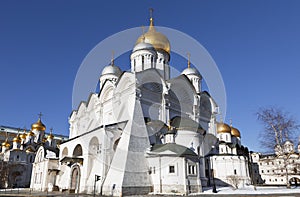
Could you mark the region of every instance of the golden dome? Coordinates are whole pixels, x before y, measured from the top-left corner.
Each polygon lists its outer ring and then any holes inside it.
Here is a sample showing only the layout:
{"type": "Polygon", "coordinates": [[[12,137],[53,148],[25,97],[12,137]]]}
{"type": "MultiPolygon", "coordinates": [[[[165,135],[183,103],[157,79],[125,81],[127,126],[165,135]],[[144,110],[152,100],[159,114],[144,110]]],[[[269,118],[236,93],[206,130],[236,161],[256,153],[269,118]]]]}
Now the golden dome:
{"type": "Polygon", "coordinates": [[[21,140],[22,139],[26,139],[26,133],[24,131],[24,133],[20,135],[21,140]]]}
{"type": "Polygon", "coordinates": [[[15,142],[20,143],[21,141],[21,137],[20,139],[19,133],[14,139],[13,137],[13,142],[15,142]]]}
{"type": "Polygon", "coordinates": [[[47,139],[53,139],[54,137],[54,136],[51,132],[47,137],[47,139]]]}
{"type": "Polygon", "coordinates": [[[157,32],[154,27],[153,23],[153,19],[151,16],[150,21],[150,25],[148,31],[144,34],[140,36],[137,40],[135,44],[136,45],[140,43],[148,43],[152,45],[156,50],[163,50],[170,54],[170,43],[167,37],[161,33],[157,32]]]}
{"type": "Polygon", "coordinates": [[[30,130],[27,135],[28,136],[34,136],[35,134],[31,131],[33,130],[30,130]]]}
{"type": "Polygon", "coordinates": [[[230,133],[231,131],[231,130],[230,126],[225,123],[217,123],[217,133],[230,133]]]}
{"type": "Polygon", "coordinates": [[[42,123],[40,117],[37,122],[32,124],[31,129],[34,130],[41,131],[45,131],[46,130],[46,126],[42,123]]]}
{"type": "Polygon", "coordinates": [[[1,146],[4,146],[8,148],[10,147],[10,145],[7,140],[1,144],[3,145],[1,146]]]}
{"type": "Polygon", "coordinates": [[[236,137],[241,137],[240,132],[239,130],[233,127],[231,127],[231,135],[232,135],[236,137]]]}

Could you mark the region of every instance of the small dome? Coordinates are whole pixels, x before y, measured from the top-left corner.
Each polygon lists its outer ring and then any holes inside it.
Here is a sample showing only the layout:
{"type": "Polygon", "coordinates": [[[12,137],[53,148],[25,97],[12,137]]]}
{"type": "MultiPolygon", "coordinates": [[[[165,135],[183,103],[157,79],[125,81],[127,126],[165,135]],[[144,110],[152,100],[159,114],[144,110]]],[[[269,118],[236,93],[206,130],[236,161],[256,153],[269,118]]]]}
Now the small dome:
{"type": "Polygon", "coordinates": [[[217,123],[217,133],[231,133],[231,129],[230,126],[225,123],[217,123]]]}
{"type": "Polygon", "coordinates": [[[139,43],[136,45],[135,46],[133,49],[133,52],[140,50],[155,50],[155,49],[151,44],[143,42],[142,42],[140,43],[139,43]]]}
{"type": "Polygon", "coordinates": [[[45,131],[46,130],[46,126],[42,123],[40,117],[36,123],[32,124],[31,129],[34,130],[41,131],[45,131]]]}
{"type": "Polygon", "coordinates": [[[231,127],[231,135],[232,135],[236,137],[241,137],[240,132],[239,130],[233,127],[231,127]]]}
{"type": "Polygon", "coordinates": [[[19,137],[19,133],[14,139],[13,137],[13,142],[21,143],[19,142],[21,142],[21,138],[19,137]]]}
{"type": "Polygon", "coordinates": [[[35,134],[31,131],[33,130],[30,130],[27,135],[28,136],[35,136],[35,134]]]}
{"type": "Polygon", "coordinates": [[[25,132],[21,134],[20,137],[22,139],[26,139],[26,133],[25,132]]]}
{"type": "Polygon", "coordinates": [[[195,68],[193,68],[189,67],[189,68],[184,69],[182,73],[180,74],[189,75],[196,75],[200,77],[202,77],[199,71],[195,68]]]}
{"type": "Polygon", "coordinates": [[[7,140],[1,144],[3,145],[1,146],[4,146],[8,148],[10,147],[10,145],[7,141],[7,140]]]}
{"type": "Polygon", "coordinates": [[[154,27],[153,22],[153,18],[150,18],[150,25],[148,31],[144,34],[140,36],[137,40],[135,45],[138,45],[139,43],[143,43],[143,42],[151,44],[156,50],[163,50],[170,54],[170,43],[167,37],[161,33],[157,32],[154,27]]]}
{"type": "Polygon", "coordinates": [[[53,139],[54,137],[54,136],[51,132],[47,137],[47,139],[53,139]]]}
{"type": "Polygon", "coordinates": [[[102,75],[112,74],[117,76],[119,77],[122,73],[121,69],[117,66],[113,65],[109,65],[105,67],[102,72],[102,75]]]}

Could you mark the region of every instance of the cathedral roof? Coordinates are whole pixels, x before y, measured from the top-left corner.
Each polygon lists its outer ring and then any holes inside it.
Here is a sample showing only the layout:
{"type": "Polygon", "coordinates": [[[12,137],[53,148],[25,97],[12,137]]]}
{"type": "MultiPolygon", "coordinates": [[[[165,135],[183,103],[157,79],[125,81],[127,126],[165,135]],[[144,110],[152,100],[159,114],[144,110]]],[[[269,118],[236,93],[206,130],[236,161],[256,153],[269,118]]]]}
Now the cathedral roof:
{"type": "Polygon", "coordinates": [[[169,143],[165,144],[157,144],[152,147],[151,152],[158,153],[160,153],[166,151],[170,151],[174,153],[176,157],[177,156],[181,157],[188,156],[197,156],[197,154],[195,152],[188,148],[184,146],[178,144],[172,143],[169,143]]]}
{"type": "Polygon", "coordinates": [[[204,130],[201,126],[200,124],[195,121],[191,119],[177,116],[173,118],[172,118],[171,122],[171,126],[176,128],[177,129],[182,130],[186,130],[197,131],[204,132],[204,130]]]}
{"type": "Polygon", "coordinates": [[[143,43],[143,42],[151,44],[156,50],[163,50],[170,54],[170,43],[167,37],[161,33],[156,31],[153,23],[153,19],[151,16],[150,21],[150,25],[148,31],[144,34],[140,36],[137,40],[135,45],[137,46],[139,43],[143,43]]]}

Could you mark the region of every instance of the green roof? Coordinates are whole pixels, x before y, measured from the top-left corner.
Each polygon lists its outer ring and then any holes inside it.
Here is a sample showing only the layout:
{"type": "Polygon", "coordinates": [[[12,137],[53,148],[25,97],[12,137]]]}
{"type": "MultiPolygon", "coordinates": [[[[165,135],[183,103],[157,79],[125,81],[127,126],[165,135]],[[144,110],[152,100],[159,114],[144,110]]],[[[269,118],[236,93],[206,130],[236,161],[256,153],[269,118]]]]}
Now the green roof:
{"type": "Polygon", "coordinates": [[[180,157],[189,156],[197,156],[197,154],[190,149],[184,146],[178,144],[172,143],[168,143],[166,144],[157,144],[152,147],[151,152],[156,153],[160,153],[168,150],[175,153],[175,155],[180,157]]]}
{"type": "Polygon", "coordinates": [[[201,126],[200,124],[193,120],[189,118],[181,117],[177,116],[173,118],[172,118],[171,122],[171,126],[172,126],[178,129],[189,130],[197,132],[197,131],[204,132],[204,130],[201,126]]]}

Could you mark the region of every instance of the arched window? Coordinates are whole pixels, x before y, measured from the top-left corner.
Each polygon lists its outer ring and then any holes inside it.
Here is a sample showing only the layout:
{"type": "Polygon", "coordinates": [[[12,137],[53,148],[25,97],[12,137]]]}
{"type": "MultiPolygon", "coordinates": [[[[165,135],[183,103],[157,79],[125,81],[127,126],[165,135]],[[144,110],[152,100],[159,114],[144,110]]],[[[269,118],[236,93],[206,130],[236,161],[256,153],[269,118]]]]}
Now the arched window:
{"type": "Polygon", "coordinates": [[[65,147],[62,152],[62,158],[68,155],[68,149],[69,148],[65,147]]]}
{"type": "Polygon", "coordinates": [[[91,154],[96,155],[96,154],[101,152],[98,139],[97,137],[94,137],[90,140],[89,145],[89,154],[91,154]]]}
{"type": "Polygon", "coordinates": [[[77,147],[74,148],[73,154],[73,157],[82,156],[82,146],[79,144],[75,146],[77,147]]]}

